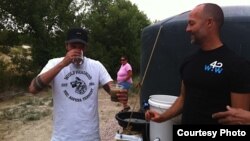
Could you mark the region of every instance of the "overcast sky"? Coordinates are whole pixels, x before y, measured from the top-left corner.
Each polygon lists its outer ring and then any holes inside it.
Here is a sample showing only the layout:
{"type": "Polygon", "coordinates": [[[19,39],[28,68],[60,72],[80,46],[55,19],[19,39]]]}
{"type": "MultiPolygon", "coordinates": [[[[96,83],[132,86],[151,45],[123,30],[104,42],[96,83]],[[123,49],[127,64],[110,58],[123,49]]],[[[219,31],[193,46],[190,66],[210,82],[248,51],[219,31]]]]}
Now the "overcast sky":
{"type": "Polygon", "coordinates": [[[151,21],[158,20],[162,20],[167,18],[181,13],[192,9],[198,4],[206,2],[215,3],[221,6],[241,5],[249,5],[250,7],[250,0],[130,0],[132,3],[137,5],[140,11],[144,12],[151,21]]]}

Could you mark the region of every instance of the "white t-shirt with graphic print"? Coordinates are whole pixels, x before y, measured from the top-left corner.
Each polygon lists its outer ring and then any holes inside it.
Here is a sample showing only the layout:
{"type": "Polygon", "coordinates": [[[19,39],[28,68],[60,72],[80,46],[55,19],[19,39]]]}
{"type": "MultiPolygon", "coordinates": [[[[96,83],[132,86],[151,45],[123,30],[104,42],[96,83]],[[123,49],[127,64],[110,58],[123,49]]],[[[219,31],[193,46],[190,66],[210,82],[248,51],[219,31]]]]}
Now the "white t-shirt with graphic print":
{"type": "MultiPolygon", "coordinates": [[[[78,68],[74,67],[74,65],[70,64],[61,70],[52,81],[51,83],[53,94],[53,102],[54,106],[53,115],[53,132],[51,141],[100,141],[99,128],[98,101],[98,91],[99,85],[103,85],[107,83],[112,80],[112,79],[103,65],[98,61],[85,57],[84,58],[84,63],[78,68]]],[[[64,59],[63,58],[59,58],[51,59],[43,69],[40,74],[45,72],[52,68],[64,59]]]]}

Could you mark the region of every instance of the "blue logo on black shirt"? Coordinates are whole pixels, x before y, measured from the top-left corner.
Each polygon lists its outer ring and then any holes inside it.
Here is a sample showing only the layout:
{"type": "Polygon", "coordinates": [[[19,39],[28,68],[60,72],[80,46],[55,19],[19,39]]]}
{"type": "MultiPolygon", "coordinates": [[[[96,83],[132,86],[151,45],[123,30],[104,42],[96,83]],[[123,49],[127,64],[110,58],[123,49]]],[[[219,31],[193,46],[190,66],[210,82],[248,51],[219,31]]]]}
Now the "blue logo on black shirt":
{"type": "Polygon", "coordinates": [[[223,71],[223,67],[222,69],[223,63],[216,61],[213,62],[208,65],[205,65],[204,67],[204,71],[208,72],[212,72],[216,74],[221,74],[223,71]]]}

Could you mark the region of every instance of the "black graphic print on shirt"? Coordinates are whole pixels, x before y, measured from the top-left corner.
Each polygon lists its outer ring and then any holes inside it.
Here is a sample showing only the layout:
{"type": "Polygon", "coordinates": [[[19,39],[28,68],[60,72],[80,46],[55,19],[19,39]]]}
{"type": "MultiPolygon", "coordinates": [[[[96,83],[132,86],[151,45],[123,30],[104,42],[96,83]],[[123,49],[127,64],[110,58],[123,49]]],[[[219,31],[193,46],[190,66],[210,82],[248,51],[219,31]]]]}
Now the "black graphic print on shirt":
{"type": "Polygon", "coordinates": [[[64,82],[60,84],[63,90],[64,95],[71,100],[77,102],[82,102],[86,100],[93,94],[94,90],[94,82],[92,82],[92,77],[88,72],[80,70],[75,70],[77,71],[72,71],[65,75],[64,80],[63,78],[64,82]]]}

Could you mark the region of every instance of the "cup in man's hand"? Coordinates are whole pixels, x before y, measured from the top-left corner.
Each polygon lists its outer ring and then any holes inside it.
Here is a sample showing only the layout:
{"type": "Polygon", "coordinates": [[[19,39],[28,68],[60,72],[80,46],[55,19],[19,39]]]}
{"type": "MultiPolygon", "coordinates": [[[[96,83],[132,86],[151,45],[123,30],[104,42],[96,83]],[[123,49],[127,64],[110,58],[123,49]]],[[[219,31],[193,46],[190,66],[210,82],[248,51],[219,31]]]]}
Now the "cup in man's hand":
{"type": "Polygon", "coordinates": [[[115,102],[119,102],[118,98],[117,93],[121,92],[123,90],[123,86],[118,84],[110,84],[110,91],[111,97],[111,101],[115,102]]]}
{"type": "Polygon", "coordinates": [[[77,67],[78,67],[83,64],[84,59],[83,61],[84,57],[83,59],[83,51],[81,50],[80,56],[77,56],[77,57],[73,59],[73,64],[77,67]]]}

